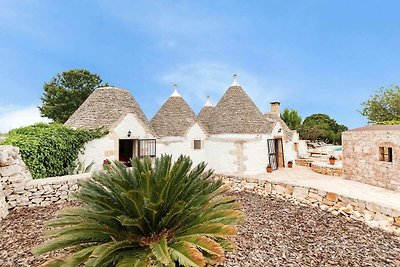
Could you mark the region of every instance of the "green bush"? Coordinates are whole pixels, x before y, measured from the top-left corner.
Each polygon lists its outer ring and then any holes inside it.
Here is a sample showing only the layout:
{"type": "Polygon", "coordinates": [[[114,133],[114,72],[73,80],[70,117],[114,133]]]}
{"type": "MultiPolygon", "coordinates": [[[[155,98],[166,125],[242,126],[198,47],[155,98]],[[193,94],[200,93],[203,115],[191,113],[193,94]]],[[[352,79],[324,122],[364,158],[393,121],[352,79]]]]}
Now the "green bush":
{"type": "Polygon", "coordinates": [[[10,131],[6,139],[2,141],[2,144],[15,146],[20,148],[22,159],[23,159],[32,175],[35,179],[56,176],[67,175],[69,167],[73,165],[78,156],[79,152],[83,149],[85,143],[89,141],[105,135],[105,132],[97,130],[91,130],[73,129],[61,124],[51,124],[40,123],[16,129],[10,131]]]}
{"type": "Polygon", "coordinates": [[[392,121],[383,121],[375,123],[377,125],[395,125],[400,124],[400,121],[394,120],[390,120],[392,121]]]}
{"type": "Polygon", "coordinates": [[[236,235],[235,225],[242,221],[244,215],[240,210],[240,205],[235,201],[235,197],[221,195],[229,189],[223,186],[221,180],[214,181],[211,177],[213,171],[205,171],[206,164],[201,163],[193,168],[191,158],[182,156],[173,164],[170,156],[163,155],[155,160],[154,166],[149,158],[132,160],[132,168],[126,168],[122,163],[114,162],[108,171],[95,173],[91,179],[81,182],[76,198],[83,203],[83,207],[65,208],[57,213],[57,218],[47,222],[46,225],[52,228],[46,232],[47,241],[32,250],[36,255],[68,248],[68,253],[61,259],[56,259],[50,266],[115,266],[119,267],[136,266],[194,266],[198,267],[213,266],[224,260],[224,252],[233,249],[231,237],[236,235]]]}

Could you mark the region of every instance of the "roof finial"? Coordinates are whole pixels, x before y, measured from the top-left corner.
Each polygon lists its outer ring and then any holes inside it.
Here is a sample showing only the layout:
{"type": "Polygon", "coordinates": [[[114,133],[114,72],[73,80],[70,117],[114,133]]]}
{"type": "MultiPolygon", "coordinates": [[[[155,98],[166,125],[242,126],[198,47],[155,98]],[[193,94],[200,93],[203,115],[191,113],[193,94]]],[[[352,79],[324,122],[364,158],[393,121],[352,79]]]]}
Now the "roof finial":
{"type": "Polygon", "coordinates": [[[210,96],[207,96],[207,99],[204,106],[207,107],[205,106],[209,106],[213,107],[213,105],[212,105],[210,100],[210,96]]]}
{"type": "Polygon", "coordinates": [[[181,97],[181,96],[178,92],[177,90],[178,86],[175,82],[173,85],[174,90],[171,96],[169,97],[181,97]]]}
{"type": "Polygon", "coordinates": [[[237,81],[237,74],[233,74],[233,81],[231,85],[232,86],[240,86],[238,82],[237,81]]]}

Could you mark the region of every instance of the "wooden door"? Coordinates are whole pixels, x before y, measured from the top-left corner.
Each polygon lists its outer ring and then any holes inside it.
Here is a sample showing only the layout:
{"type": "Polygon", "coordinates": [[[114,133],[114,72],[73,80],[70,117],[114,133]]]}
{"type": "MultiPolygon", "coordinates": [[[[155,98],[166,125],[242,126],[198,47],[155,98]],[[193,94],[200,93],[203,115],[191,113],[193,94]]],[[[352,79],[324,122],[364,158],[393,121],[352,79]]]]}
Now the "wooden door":
{"type": "Polygon", "coordinates": [[[278,168],[277,157],[276,144],[275,139],[269,139],[267,140],[268,148],[269,164],[270,164],[273,170],[275,170],[278,168]]]}

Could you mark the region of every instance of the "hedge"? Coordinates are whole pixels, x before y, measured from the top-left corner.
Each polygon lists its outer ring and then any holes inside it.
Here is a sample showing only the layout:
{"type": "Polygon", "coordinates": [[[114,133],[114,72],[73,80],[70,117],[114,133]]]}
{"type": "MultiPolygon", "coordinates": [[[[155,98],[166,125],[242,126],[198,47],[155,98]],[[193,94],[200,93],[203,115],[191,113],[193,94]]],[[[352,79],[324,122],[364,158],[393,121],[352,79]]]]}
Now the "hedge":
{"type": "Polygon", "coordinates": [[[54,123],[49,124],[43,123],[39,123],[33,125],[12,130],[1,144],[8,145],[12,145],[20,148],[21,156],[32,175],[34,179],[49,177],[66,175],[69,167],[73,164],[78,157],[79,152],[83,151],[84,144],[89,141],[104,136],[106,132],[98,130],[93,130],[73,129],[63,125],[54,123]]]}

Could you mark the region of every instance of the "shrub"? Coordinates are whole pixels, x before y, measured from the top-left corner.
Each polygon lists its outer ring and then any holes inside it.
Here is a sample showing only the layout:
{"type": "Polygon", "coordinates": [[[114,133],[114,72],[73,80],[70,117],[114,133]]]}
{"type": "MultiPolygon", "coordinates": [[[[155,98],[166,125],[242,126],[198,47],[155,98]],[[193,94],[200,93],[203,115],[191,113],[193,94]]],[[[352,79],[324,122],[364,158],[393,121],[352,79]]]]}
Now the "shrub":
{"type": "Polygon", "coordinates": [[[26,164],[29,170],[34,178],[40,178],[66,175],[69,169],[74,163],[77,158],[79,153],[83,148],[85,143],[91,140],[103,136],[106,132],[90,130],[73,129],[61,124],[51,124],[40,123],[12,130],[1,144],[13,145],[20,148],[22,158],[26,164]]]}
{"type": "Polygon", "coordinates": [[[47,222],[47,226],[54,227],[45,234],[52,239],[33,249],[33,253],[40,254],[66,248],[70,249],[70,254],[54,262],[54,266],[76,266],[83,264],[87,266],[203,266],[224,260],[224,250],[232,249],[232,244],[226,238],[236,234],[235,224],[239,222],[243,215],[233,197],[219,195],[227,190],[220,181],[215,181],[210,178],[212,171],[204,171],[206,166],[203,162],[192,169],[192,161],[187,157],[182,156],[172,165],[170,156],[165,155],[156,159],[153,167],[149,158],[132,160],[132,168],[127,168],[119,162],[114,162],[108,171],[95,173],[92,178],[81,183],[76,198],[83,202],[84,207],[67,208],[57,212],[57,218],[47,222]]]}

